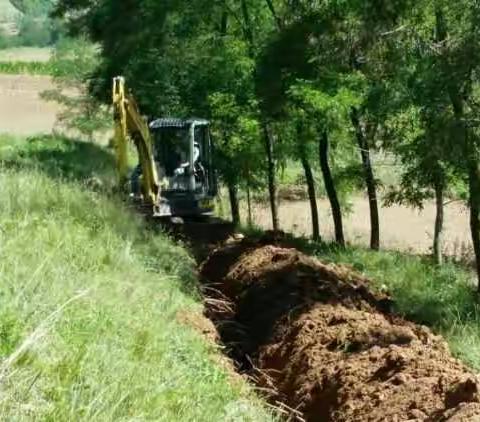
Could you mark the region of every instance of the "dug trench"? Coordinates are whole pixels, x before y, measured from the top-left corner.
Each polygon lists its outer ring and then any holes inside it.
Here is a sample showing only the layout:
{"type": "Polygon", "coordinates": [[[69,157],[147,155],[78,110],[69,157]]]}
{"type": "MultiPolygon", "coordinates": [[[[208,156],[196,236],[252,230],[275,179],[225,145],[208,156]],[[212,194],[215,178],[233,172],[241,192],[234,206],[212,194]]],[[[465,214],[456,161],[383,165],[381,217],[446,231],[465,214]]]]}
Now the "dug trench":
{"type": "Polygon", "coordinates": [[[199,266],[205,296],[206,314],[215,324],[224,349],[240,373],[247,375],[277,408],[289,419],[324,422],[357,421],[480,421],[480,385],[476,375],[452,356],[445,341],[426,328],[400,318],[392,312],[390,297],[372,291],[370,281],[347,267],[328,265],[305,255],[288,245],[284,239],[267,236],[261,239],[230,240],[211,252],[199,266]]]}

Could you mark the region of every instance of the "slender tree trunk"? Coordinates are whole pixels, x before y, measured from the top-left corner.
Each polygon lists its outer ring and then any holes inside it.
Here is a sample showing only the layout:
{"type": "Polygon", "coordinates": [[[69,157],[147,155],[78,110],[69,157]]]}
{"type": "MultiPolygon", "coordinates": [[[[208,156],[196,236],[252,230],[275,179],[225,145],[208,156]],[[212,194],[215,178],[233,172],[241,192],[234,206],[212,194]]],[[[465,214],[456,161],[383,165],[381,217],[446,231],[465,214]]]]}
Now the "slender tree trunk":
{"type": "Polygon", "coordinates": [[[370,244],[372,250],[380,250],[380,231],[379,212],[377,194],[376,183],[371,162],[369,141],[366,134],[359,117],[359,113],[357,109],[353,108],[351,114],[352,123],[355,129],[357,141],[361,154],[364,173],[364,177],[367,189],[370,211],[371,233],[371,237],[370,244]]]}
{"type": "Polygon", "coordinates": [[[280,226],[279,222],[279,218],[277,198],[276,170],[276,168],[274,157],[274,141],[269,129],[265,123],[264,128],[264,135],[265,145],[267,157],[267,165],[268,183],[270,203],[271,210],[272,216],[272,223],[274,231],[279,231],[280,226]]]}
{"type": "Polygon", "coordinates": [[[225,10],[222,14],[220,25],[220,33],[223,38],[227,33],[228,29],[228,20],[229,16],[227,11],[225,10]]]}
{"type": "Polygon", "coordinates": [[[434,237],[433,248],[434,258],[437,265],[443,265],[443,240],[444,218],[444,187],[442,182],[438,180],[435,184],[436,211],[436,216],[434,232],[434,237]]]}
{"type": "Polygon", "coordinates": [[[319,224],[319,215],[316,194],[315,187],[315,183],[311,166],[306,156],[304,154],[301,159],[302,164],[305,174],[307,184],[309,200],[310,204],[312,221],[312,233],[314,241],[321,241],[320,231],[319,224]]]}
{"type": "MultiPolygon", "coordinates": [[[[468,168],[469,194],[470,220],[470,224],[478,282],[477,290],[480,294],[480,170],[478,162],[479,157],[475,141],[471,136],[465,122],[464,109],[464,94],[455,82],[453,75],[449,81],[448,88],[456,123],[455,135],[456,141],[460,143],[463,147],[467,162],[468,168]]],[[[442,42],[447,39],[447,25],[444,13],[439,3],[437,3],[435,12],[437,35],[437,41],[442,42]]],[[[443,70],[446,76],[451,76],[447,60],[442,60],[443,70]]]]}
{"type": "Polygon", "coordinates": [[[230,203],[232,219],[232,221],[236,227],[240,224],[240,212],[238,194],[238,190],[236,186],[232,184],[228,184],[228,188],[230,203]]]}
{"type": "Polygon", "coordinates": [[[248,217],[247,223],[249,227],[252,227],[253,225],[252,203],[251,198],[251,175],[249,169],[247,172],[247,184],[246,188],[247,198],[247,210],[248,214],[247,219],[248,217]]]}
{"type": "Polygon", "coordinates": [[[249,44],[250,50],[251,55],[253,56],[254,44],[254,38],[250,14],[246,0],[241,0],[241,7],[243,18],[244,23],[244,27],[243,29],[244,35],[247,40],[249,44]]]}
{"type": "MultiPolygon", "coordinates": [[[[279,221],[277,198],[276,169],[274,154],[274,141],[265,118],[262,115],[261,122],[263,128],[265,145],[267,157],[267,163],[268,185],[271,211],[272,215],[272,223],[274,231],[279,231],[280,226],[279,221]]],[[[246,0],[241,0],[240,4],[243,18],[243,31],[249,47],[249,55],[252,59],[255,58],[255,40],[249,8],[246,0]]]]}
{"type": "Polygon", "coordinates": [[[475,154],[476,148],[471,148],[469,160],[469,188],[470,198],[469,202],[470,208],[470,224],[473,244],[475,255],[475,261],[477,273],[479,279],[478,288],[480,294],[480,171],[477,154],[475,154]]]}
{"type": "Polygon", "coordinates": [[[339,245],[344,246],[345,242],[343,227],[343,222],[341,208],[336,189],[330,169],[328,155],[329,145],[328,132],[323,131],[319,140],[319,155],[321,168],[327,193],[331,206],[335,229],[335,235],[336,241],[339,245]]]}
{"type": "Polygon", "coordinates": [[[253,226],[252,204],[251,201],[251,193],[250,186],[248,183],[247,188],[247,199],[248,217],[248,226],[251,227],[253,226]]]}
{"type": "Polygon", "coordinates": [[[464,114],[464,106],[462,97],[457,90],[450,88],[450,95],[456,121],[456,137],[464,148],[468,169],[469,194],[470,222],[471,234],[475,257],[475,263],[478,281],[477,289],[480,294],[480,179],[479,156],[476,144],[465,123],[464,114]]]}
{"type": "Polygon", "coordinates": [[[309,199],[311,212],[312,224],[312,236],[315,241],[319,241],[321,240],[319,224],[319,217],[314,178],[311,166],[307,155],[307,151],[305,143],[302,122],[297,122],[297,139],[298,151],[304,172],[307,185],[309,199]]]}

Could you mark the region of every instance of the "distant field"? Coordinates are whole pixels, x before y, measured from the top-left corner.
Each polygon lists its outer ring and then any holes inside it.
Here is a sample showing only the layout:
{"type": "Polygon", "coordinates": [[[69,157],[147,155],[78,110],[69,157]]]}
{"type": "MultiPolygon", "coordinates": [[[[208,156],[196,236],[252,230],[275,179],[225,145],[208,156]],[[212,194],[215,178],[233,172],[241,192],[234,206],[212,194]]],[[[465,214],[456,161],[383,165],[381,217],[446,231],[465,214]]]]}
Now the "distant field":
{"type": "Polygon", "coordinates": [[[42,91],[53,88],[50,78],[45,76],[9,75],[0,75],[0,133],[7,133],[15,135],[31,135],[41,133],[50,133],[55,126],[56,116],[60,109],[58,105],[54,103],[45,102],[38,97],[42,91]]]}
{"type": "MultiPolygon", "coordinates": [[[[388,208],[381,208],[380,215],[382,244],[384,248],[421,254],[428,253],[433,241],[433,230],[435,218],[435,208],[434,203],[427,203],[422,212],[402,206],[395,206],[388,208]]],[[[445,254],[459,258],[469,259],[472,250],[469,225],[468,210],[460,203],[451,203],[445,209],[445,254]]],[[[351,212],[345,218],[345,232],[348,241],[358,245],[368,245],[370,233],[369,210],[367,199],[361,196],[356,196],[351,200],[352,206],[351,212]]],[[[311,223],[310,210],[308,201],[285,201],[280,204],[280,217],[283,230],[300,235],[309,235],[311,231],[311,223]]],[[[332,239],[334,235],[329,203],[325,200],[318,200],[322,235],[327,239],[332,239]]],[[[254,218],[256,225],[265,228],[271,228],[271,219],[269,207],[263,205],[257,205],[254,209],[254,218]]]]}
{"type": "Polygon", "coordinates": [[[0,62],[14,61],[19,62],[44,62],[48,61],[50,57],[52,52],[51,48],[22,47],[21,47],[13,48],[0,50],[0,62]]]}

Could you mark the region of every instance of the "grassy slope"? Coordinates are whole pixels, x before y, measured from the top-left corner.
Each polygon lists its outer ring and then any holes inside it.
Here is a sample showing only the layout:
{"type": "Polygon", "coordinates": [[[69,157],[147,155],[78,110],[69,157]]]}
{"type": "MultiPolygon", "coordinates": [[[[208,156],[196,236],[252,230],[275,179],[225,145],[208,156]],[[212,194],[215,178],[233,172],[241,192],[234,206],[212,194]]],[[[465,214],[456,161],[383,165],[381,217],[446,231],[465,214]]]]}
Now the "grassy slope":
{"type": "Polygon", "coordinates": [[[213,362],[217,352],[192,329],[177,322],[177,312],[199,312],[199,305],[194,299],[194,278],[191,260],[183,250],[165,238],[146,233],[138,220],[107,194],[112,176],[111,155],[95,146],[45,138],[28,142],[2,137],[0,143],[0,373],[2,381],[0,396],[0,413],[5,420],[133,420],[200,421],[232,420],[243,415],[245,420],[266,420],[267,416],[244,385],[231,380],[228,374],[213,362]],[[98,181],[93,184],[99,192],[94,192],[87,181],[93,174],[98,181]]]}

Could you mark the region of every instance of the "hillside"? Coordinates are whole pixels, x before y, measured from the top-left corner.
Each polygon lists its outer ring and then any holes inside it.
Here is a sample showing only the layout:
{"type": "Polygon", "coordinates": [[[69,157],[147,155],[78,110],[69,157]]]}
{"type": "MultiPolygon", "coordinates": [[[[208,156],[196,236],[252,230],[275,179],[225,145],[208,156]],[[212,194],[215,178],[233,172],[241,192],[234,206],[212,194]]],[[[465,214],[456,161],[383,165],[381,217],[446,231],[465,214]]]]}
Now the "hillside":
{"type": "Polygon", "coordinates": [[[215,421],[247,417],[251,420],[268,420],[267,416],[241,381],[234,381],[228,370],[218,363],[218,351],[195,330],[182,321],[202,322],[196,291],[192,260],[185,251],[165,237],[147,232],[138,218],[131,214],[110,194],[113,177],[112,157],[109,152],[94,145],[47,137],[24,140],[2,137],[0,145],[0,280],[0,375],[2,382],[0,413],[4,419],[27,420],[166,420],[215,421]]]}

